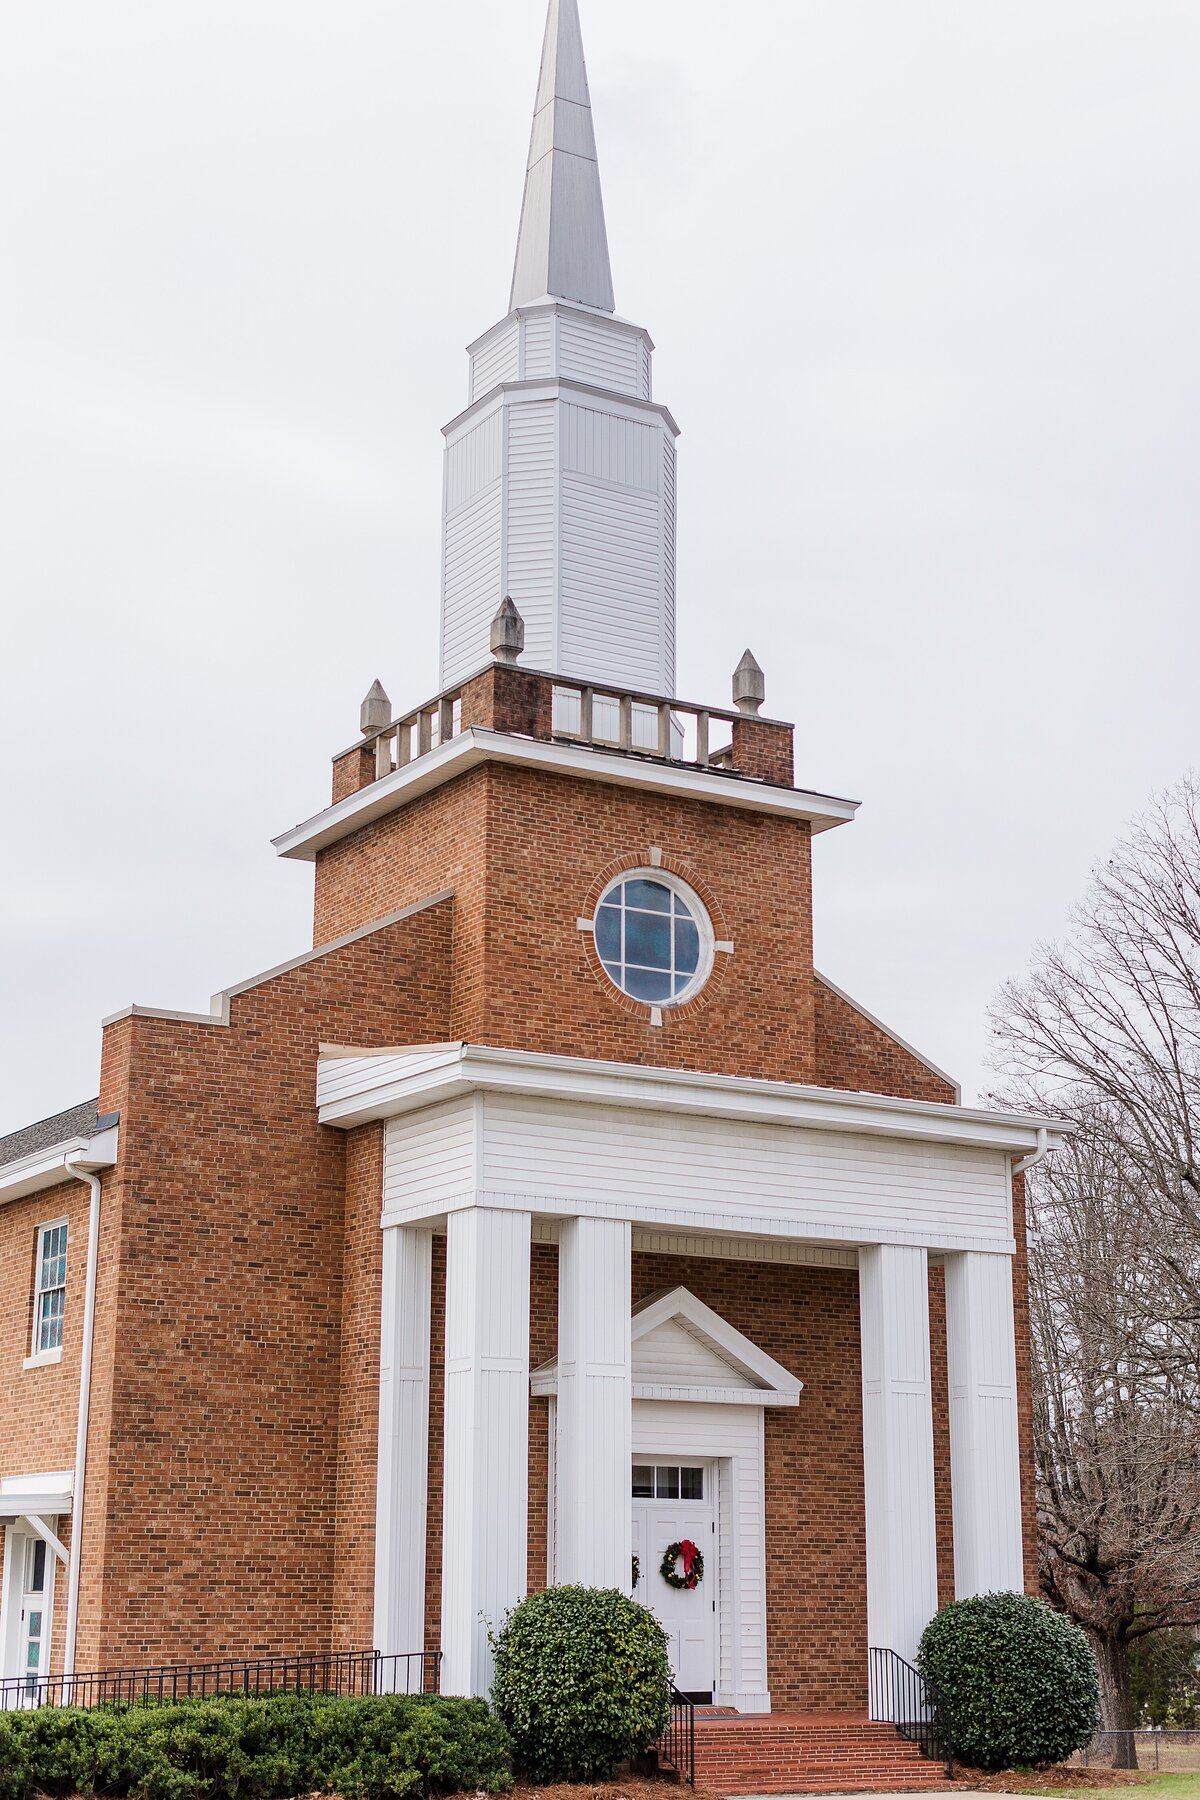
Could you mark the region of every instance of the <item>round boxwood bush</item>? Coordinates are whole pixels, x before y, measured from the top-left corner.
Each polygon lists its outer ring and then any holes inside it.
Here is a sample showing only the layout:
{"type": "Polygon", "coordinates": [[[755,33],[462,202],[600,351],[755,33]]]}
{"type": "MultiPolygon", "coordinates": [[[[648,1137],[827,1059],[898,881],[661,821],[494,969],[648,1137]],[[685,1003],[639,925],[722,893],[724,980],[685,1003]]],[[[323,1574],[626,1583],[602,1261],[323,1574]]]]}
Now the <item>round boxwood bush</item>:
{"type": "Polygon", "coordinates": [[[510,1613],[493,1642],[495,1654],[494,1707],[510,1733],[518,1766],[535,1782],[606,1779],[624,1759],[647,1749],[668,1721],[670,1685],[665,1633],[651,1614],[617,1590],[562,1586],[531,1595],[510,1613]]]}
{"type": "Polygon", "coordinates": [[[955,1755],[969,1765],[986,1770],[1043,1766],[1061,1761],[1089,1742],[1098,1724],[1098,1681],[1094,1659],[1082,1630],[1040,1600],[1016,1593],[993,1593],[948,1604],[926,1627],[917,1656],[918,1667],[945,1699],[955,1755]]]}

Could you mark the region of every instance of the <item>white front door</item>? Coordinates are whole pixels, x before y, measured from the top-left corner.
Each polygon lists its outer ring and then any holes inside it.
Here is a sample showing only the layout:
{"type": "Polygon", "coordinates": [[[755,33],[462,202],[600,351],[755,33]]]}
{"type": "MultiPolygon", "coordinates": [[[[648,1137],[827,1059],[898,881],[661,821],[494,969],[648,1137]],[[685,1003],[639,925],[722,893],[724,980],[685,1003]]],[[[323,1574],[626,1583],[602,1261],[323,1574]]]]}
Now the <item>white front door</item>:
{"type": "MultiPolygon", "coordinates": [[[[715,1530],[715,1467],[711,1464],[634,1464],[632,1484],[632,1544],[639,1571],[633,1597],[652,1611],[665,1629],[675,1686],[696,1700],[711,1701],[716,1687],[717,1636],[717,1538],[715,1530]],[[671,1586],[659,1572],[668,1547],[687,1540],[700,1550],[704,1568],[698,1584],[692,1589],[671,1586]]],[[[678,1575],[684,1576],[683,1557],[675,1562],[678,1575]]]]}
{"type": "Polygon", "coordinates": [[[37,1699],[39,1682],[44,1680],[49,1670],[50,1632],[53,1603],[53,1556],[44,1540],[12,1524],[8,1527],[4,1576],[3,1635],[0,1644],[0,1676],[21,1682],[17,1696],[10,1691],[8,1703],[37,1699]]]}

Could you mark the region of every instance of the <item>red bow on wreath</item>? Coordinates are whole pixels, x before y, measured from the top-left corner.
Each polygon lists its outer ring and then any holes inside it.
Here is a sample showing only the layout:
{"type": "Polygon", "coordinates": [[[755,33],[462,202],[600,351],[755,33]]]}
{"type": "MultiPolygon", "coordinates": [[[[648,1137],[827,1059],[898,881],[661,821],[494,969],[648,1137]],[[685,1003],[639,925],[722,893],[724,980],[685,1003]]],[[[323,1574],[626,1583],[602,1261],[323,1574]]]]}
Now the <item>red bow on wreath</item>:
{"type": "Polygon", "coordinates": [[[685,1579],[689,1579],[692,1574],[694,1565],[699,1553],[698,1547],[691,1539],[680,1540],[679,1551],[683,1566],[683,1572],[685,1579]]]}

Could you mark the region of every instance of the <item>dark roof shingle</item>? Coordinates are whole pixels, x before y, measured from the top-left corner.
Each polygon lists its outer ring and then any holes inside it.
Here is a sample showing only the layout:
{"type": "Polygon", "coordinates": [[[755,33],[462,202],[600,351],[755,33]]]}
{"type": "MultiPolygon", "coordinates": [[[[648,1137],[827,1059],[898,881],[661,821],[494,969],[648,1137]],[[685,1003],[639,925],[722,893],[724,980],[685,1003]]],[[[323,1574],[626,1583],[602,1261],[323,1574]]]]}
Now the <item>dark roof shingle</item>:
{"type": "Polygon", "coordinates": [[[98,1099],[92,1099],[8,1135],[0,1138],[0,1167],[71,1139],[96,1135],[98,1119],[98,1099]]]}

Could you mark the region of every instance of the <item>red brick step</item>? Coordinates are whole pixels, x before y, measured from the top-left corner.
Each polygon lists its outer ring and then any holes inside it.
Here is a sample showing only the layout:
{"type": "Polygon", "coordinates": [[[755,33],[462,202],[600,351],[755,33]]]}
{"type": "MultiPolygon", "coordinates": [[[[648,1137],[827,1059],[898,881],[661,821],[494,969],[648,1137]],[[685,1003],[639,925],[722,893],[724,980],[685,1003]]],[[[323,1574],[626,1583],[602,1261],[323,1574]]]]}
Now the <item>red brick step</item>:
{"type": "Polygon", "coordinates": [[[925,1758],[889,1724],[875,1723],[864,1716],[820,1714],[741,1715],[715,1710],[696,1713],[696,1782],[723,1795],[837,1792],[901,1792],[950,1790],[941,1765],[925,1758]]]}

